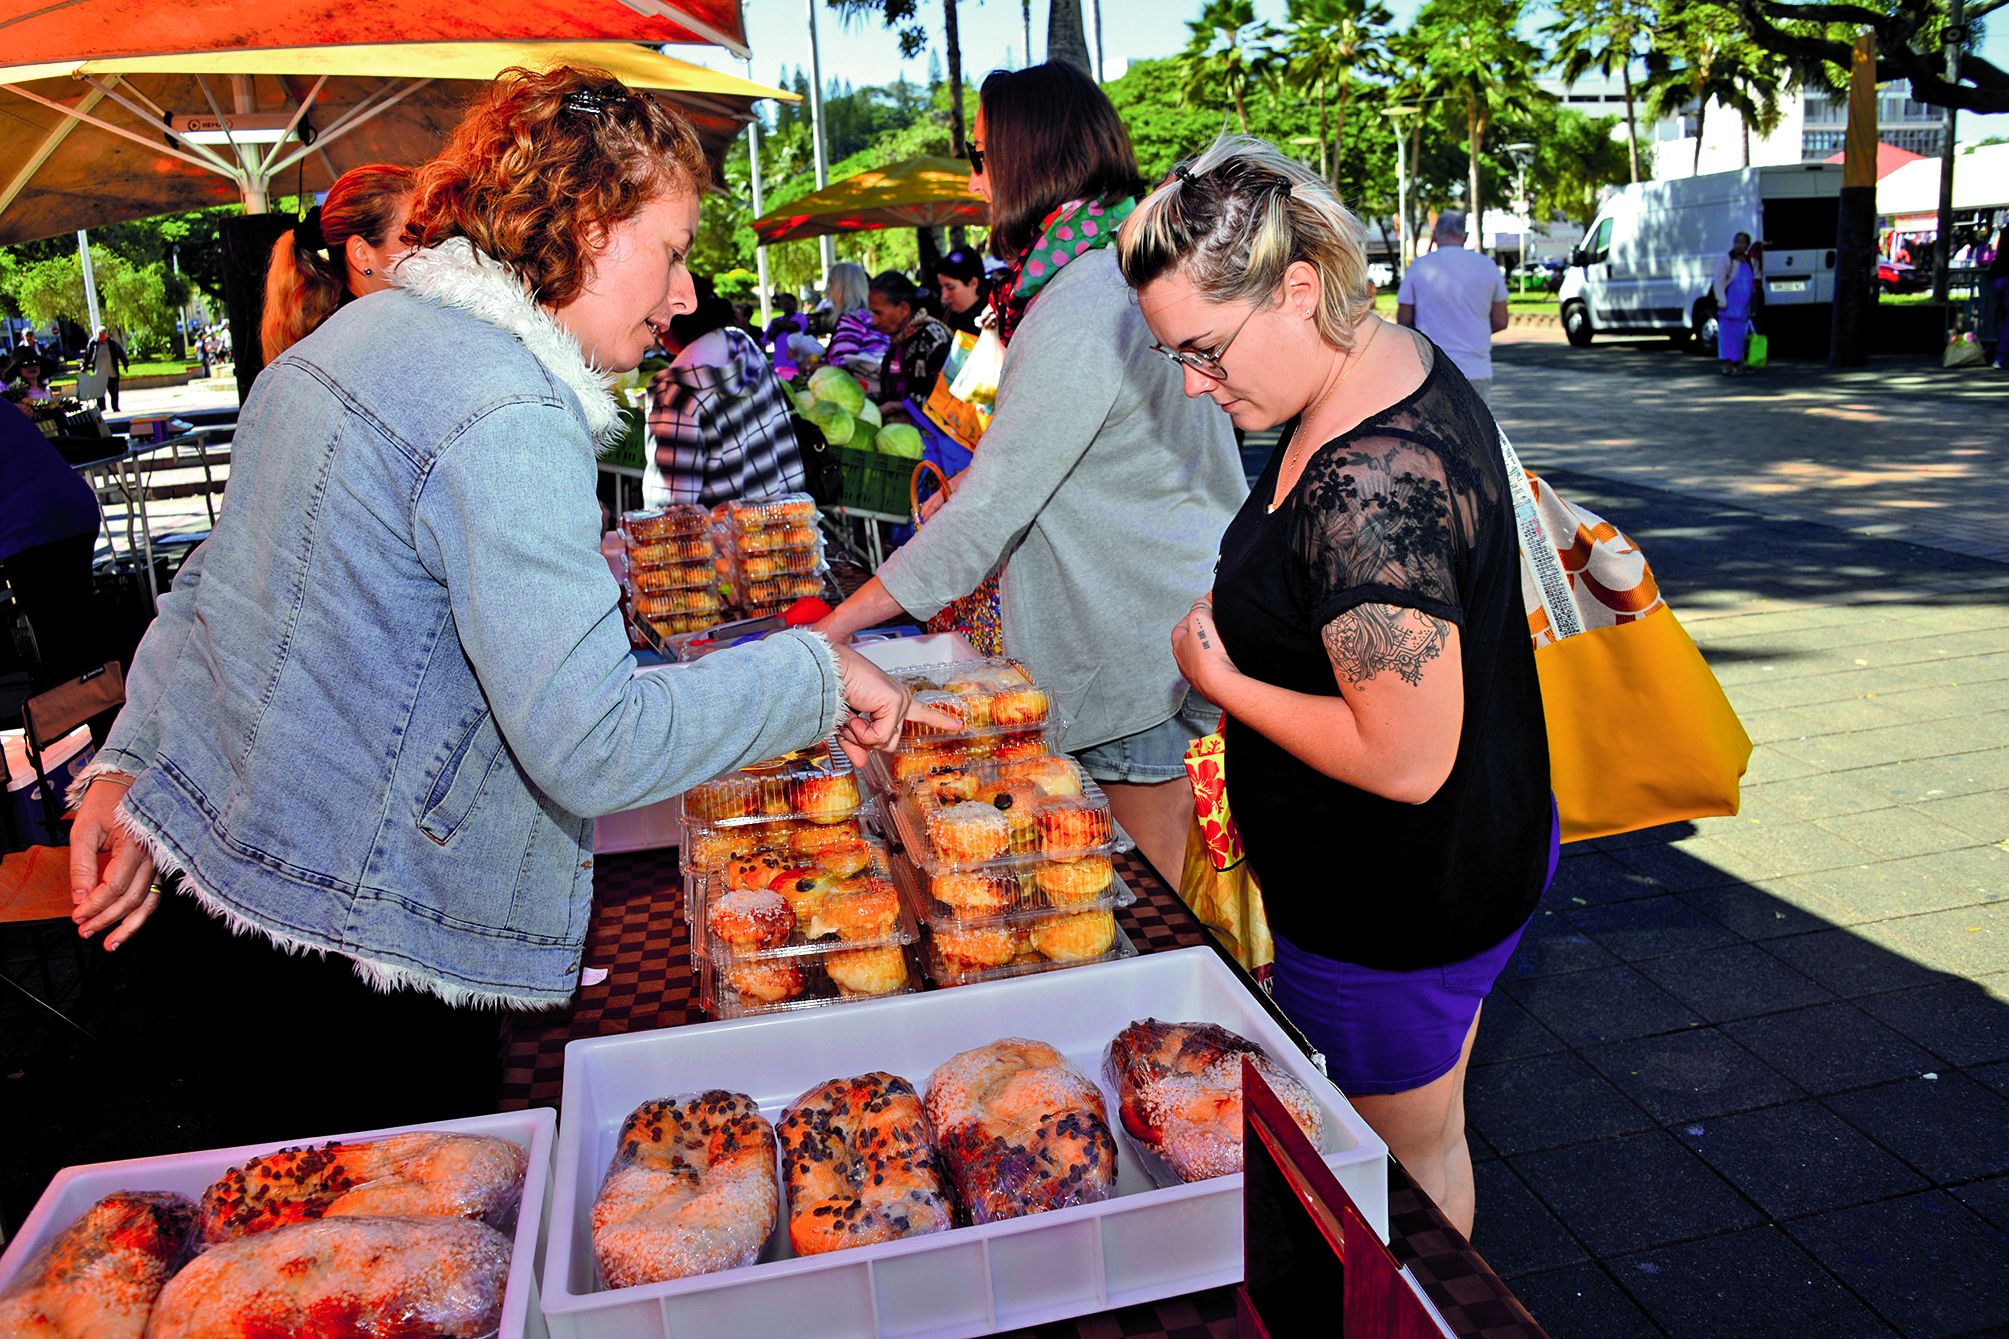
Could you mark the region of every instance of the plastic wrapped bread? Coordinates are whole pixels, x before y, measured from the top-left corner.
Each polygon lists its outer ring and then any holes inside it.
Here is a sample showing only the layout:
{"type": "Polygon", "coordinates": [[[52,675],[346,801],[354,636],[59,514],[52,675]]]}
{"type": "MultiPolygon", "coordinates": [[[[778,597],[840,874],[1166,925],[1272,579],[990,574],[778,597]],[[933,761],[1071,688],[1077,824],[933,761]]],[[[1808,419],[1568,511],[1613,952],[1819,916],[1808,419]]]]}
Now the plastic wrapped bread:
{"type": "Polygon", "coordinates": [[[942,1163],[971,1222],[983,1223],[1108,1199],[1115,1189],[1116,1151],[1100,1089],[1048,1044],[1019,1038],[1006,1038],[955,1056],[936,1069],[928,1080],[925,1110],[938,1135],[942,1163]]]}
{"type": "Polygon", "coordinates": [[[1129,1024],[1111,1042],[1105,1061],[1105,1076],[1117,1092],[1123,1129],[1146,1155],[1145,1162],[1156,1180],[1192,1182],[1241,1171],[1243,1166],[1242,1060],[1248,1058],[1316,1148],[1323,1145],[1323,1114],[1309,1089],[1274,1063],[1262,1047],[1218,1025],[1202,1022],[1173,1023],[1147,1019],[1129,1024]]]}
{"type": "Polygon", "coordinates": [[[706,1093],[653,1100],[637,1108],[621,1126],[617,1148],[590,1215],[596,1260],[609,1287],[619,1288],[713,1272],[755,1262],[780,1216],[775,1134],[751,1097],[715,1089],[706,1093]]]}
{"type": "Polygon", "coordinates": [[[512,1248],[509,1238],[484,1224],[464,1219],[345,1217],[292,1224],[211,1248],[175,1276],[160,1293],[147,1339],[266,1339],[281,1335],[397,1336],[401,1339],[476,1339],[494,1333],[500,1322],[512,1248]]]}
{"type": "Polygon", "coordinates": [[[141,1339],[161,1290],[188,1255],[195,1241],[197,1206],[184,1196],[162,1192],[118,1192],[100,1199],[23,1268],[0,1296],[0,1335],[12,1339],[141,1339]]]}
{"type": "Polygon", "coordinates": [[[504,1226],[517,1207],[528,1163],[526,1152],[514,1142],[496,1137],[420,1130],[372,1140],[275,1151],[229,1171],[206,1190],[201,1201],[201,1241],[205,1247],[297,1222],[333,1217],[459,1217],[504,1226]]]}
{"type": "Polygon", "coordinates": [[[798,1097],[777,1127],[788,1199],[790,1240],[796,1255],[807,1255],[946,1231],[953,1225],[952,1209],[938,1169],[933,1134],[914,1088],[904,1079],[882,1071],[851,1078],[829,1080],[798,1097]]]}

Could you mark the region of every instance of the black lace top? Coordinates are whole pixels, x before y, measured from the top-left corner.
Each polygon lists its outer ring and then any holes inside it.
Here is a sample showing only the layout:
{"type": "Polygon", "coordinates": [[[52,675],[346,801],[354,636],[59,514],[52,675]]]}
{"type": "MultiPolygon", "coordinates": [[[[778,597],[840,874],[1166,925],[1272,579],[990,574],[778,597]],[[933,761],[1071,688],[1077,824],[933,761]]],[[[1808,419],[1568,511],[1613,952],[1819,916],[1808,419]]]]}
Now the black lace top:
{"type": "Polygon", "coordinates": [[[1296,423],[1289,426],[1261,479],[1224,536],[1215,589],[1215,612],[1225,649],[1242,673],[1301,693],[1340,694],[1321,631],[1332,620],[1365,603],[1412,608],[1460,628],[1465,715],[1455,762],[1442,789],[1420,806],[1382,799],[1325,776],[1241,722],[1227,723],[1227,772],[1230,803],[1275,932],[1307,952],[1383,970],[1407,970],[1459,961],[1498,942],[1532,914],[1546,876],[1550,819],[1549,773],[1543,713],[1520,591],[1516,531],[1493,419],[1481,400],[1447,357],[1426,344],[1427,375],[1418,390],[1317,449],[1274,514],[1267,511],[1296,423]]]}

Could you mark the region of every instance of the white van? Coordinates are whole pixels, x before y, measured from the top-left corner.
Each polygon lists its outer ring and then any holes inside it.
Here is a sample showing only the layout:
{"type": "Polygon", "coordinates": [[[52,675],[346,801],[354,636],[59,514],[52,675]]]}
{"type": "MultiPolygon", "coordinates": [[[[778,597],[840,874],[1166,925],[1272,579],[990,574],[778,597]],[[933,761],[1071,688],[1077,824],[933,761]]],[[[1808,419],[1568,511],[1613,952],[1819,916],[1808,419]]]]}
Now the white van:
{"type": "Polygon", "coordinates": [[[1666,333],[1684,342],[1691,334],[1714,345],[1716,308],[1712,288],[1719,264],[1740,230],[1764,242],[1764,303],[1775,319],[1793,317],[1822,319],[1833,300],[1839,194],[1843,170],[1839,164],[1806,163],[1636,183],[1617,190],[1605,201],[1572,258],[1559,293],[1560,317],[1571,345],[1586,347],[1596,334],[1666,333]]]}

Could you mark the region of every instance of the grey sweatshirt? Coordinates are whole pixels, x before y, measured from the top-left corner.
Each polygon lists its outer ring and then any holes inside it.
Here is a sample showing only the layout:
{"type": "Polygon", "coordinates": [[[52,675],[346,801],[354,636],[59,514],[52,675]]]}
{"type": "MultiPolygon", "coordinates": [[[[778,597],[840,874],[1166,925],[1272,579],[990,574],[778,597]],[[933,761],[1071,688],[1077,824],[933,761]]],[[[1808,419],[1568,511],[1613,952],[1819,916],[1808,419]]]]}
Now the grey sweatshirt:
{"type": "Polygon", "coordinates": [[[877,573],[890,594],[911,614],[924,619],[975,588],[1001,557],[1008,560],[1001,586],[1005,647],[1055,693],[1069,723],[1064,747],[1078,750],[1151,728],[1176,713],[1186,689],[1170,650],[1170,631],[1199,595],[1211,588],[1220,539],[1247,492],[1228,419],[1210,399],[1187,399],[1177,367],[1151,350],[1152,336],[1108,248],[1083,255],[1046,285],[1025,314],[1007,351],[993,421],[952,498],[877,573]]]}

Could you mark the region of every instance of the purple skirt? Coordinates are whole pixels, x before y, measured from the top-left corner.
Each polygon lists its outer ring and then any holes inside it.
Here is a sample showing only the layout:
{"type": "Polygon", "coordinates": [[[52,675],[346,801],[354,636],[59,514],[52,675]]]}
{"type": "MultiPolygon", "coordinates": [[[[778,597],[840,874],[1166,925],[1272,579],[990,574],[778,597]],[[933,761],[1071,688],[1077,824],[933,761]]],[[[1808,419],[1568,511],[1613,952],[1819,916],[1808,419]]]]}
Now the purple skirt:
{"type": "MultiPolygon", "coordinates": [[[[1450,1072],[1458,1062],[1466,1036],[1479,1009],[1522,937],[1525,923],[1495,945],[1460,962],[1409,971],[1383,971],[1308,953],[1275,934],[1275,963],[1271,989],[1274,1001],[1325,1056],[1329,1078],[1347,1095],[1391,1094],[1418,1089],[1450,1072]]],[[[1545,891],[1553,879],[1559,854],[1559,819],[1553,817],[1545,891]]]]}

